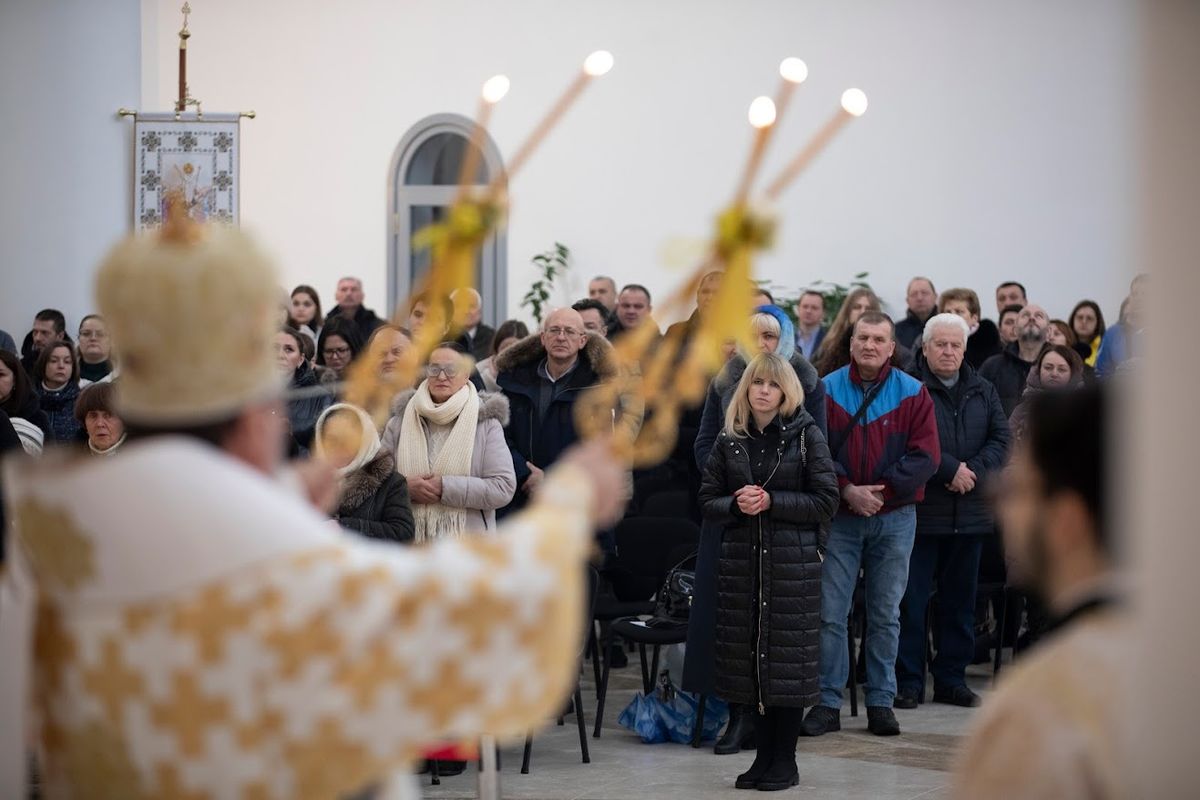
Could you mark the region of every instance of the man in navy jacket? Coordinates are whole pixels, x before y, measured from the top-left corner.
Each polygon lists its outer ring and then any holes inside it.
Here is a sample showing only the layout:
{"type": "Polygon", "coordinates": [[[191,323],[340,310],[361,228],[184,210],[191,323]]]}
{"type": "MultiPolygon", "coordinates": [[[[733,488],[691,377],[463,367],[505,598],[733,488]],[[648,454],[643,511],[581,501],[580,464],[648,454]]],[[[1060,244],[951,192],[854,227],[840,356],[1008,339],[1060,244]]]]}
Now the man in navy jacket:
{"type": "Polygon", "coordinates": [[[997,389],[964,361],[969,328],[964,320],[955,314],[943,313],[928,320],[923,335],[923,348],[918,352],[915,373],[932,396],[941,452],[938,470],[927,482],[924,501],[917,506],[917,534],[910,562],[908,585],[901,605],[901,629],[896,671],[898,687],[895,708],[914,708],[924,699],[926,644],[926,613],[935,581],[938,589],[937,654],[931,666],[934,682],[934,701],[969,707],[978,705],[979,697],[966,686],[965,671],[973,656],[976,589],[984,537],[995,530],[984,489],[988,481],[1001,470],[1006,461],[1012,438],[997,389]]]}

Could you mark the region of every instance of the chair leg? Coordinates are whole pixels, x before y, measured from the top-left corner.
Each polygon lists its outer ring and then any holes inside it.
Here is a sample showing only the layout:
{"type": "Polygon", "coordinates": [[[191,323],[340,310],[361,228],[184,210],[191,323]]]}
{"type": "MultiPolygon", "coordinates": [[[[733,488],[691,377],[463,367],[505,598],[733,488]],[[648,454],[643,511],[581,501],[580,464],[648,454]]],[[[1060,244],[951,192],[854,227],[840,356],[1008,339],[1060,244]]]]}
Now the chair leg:
{"type": "Polygon", "coordinates": [[[587,741],[586,728],[586,723],[583,709],[581,685],[578,680],[575,689],[574,698],[579,736],[581,749],[581,755],[582,763],[590,763],[590,755],[587,741]]]}
{"type": "Polygon", "coordinates": [[[701,743],[706,703],[706,696],[700,693],[699,697],[696,722],[694,726],[691,744],[692,748],[699,748],[701,743]]]}
{"type": "Polygon", "coordinates": [[[597,709],[593,737],[600,738],[610,669],[610,659],[608,650],[611,646],[611,637],[607,638],[602,638],[600,642],[603,665],[601,680],[597,688],[597,709]]]}
{"type": "Polygon", "coordinates": [[[533,734],[529,733],[525,741],[521,771],[520,769],[521,774],[529,774],[532,750],[533,738],[533,734]]]}
{"type": "Polygon", "coordinates": [[[594,621],[590,627],[589,640],[589,645],[591,652],[591,658],[595,683],[595,686],[599,687],[601,672],[599,646],[599,639],[596,634],[596,624],[594,621]]]}
{"type": "Polygon", "coordinates": [[[850,695],[851,717],[858,717],[858,700],[855,673],[857,658],[854,636],[855,632],[853,609],[847,623],[847,632],[849,667],[847,686],[850,695]]]}
{"type": "Polygon", "coordinates": [[[996,643],[996,647],[993,664],[993,683],[998,678],[998,674],[1001,668],[1003,644],[1007,622],[1007,614],[1009,599],[1009,593],[1007,588],[1000,590],[1000,612],[998,616],[996,643]]]}
{"type": "Polygon", "coordinates": [[[649,666],[647,660],[645,645],[639,642],[638,647],[643,684],[643,692],[644,696],[648,696],[652,690],[652,679],[649,673],[649,666]]]}
{"type": "Polygon", "coordinates": [[[649,674],[652,689],[656,685],[659,673],[660,655],[660,645],[655,645],[653,650],[650,673],[649,674]]]}
{"type": "Polygon", "coordinates": [[[439,786],[441,783],[438,762],[436,759],[430,759],[431,786],[439,786]]]}

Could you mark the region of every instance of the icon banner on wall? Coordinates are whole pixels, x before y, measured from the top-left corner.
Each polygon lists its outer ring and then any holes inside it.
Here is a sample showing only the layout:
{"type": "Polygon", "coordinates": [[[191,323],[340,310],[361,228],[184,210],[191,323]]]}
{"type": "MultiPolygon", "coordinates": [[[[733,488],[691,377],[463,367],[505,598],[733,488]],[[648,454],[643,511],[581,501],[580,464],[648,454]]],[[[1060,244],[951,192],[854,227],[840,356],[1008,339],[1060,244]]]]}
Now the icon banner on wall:
{"type": "Polygon", "coordinates": [[[239,114],[184,115],[180,120],[172,113],[138,115],[135,122],[135,171],[133,221],[135,231],[153,230],[161,225],[165,211],[165,199],[173,191],[181,193],[190,217],[199,222],[218,222],[237,225],[239,210],[239,114]]]}

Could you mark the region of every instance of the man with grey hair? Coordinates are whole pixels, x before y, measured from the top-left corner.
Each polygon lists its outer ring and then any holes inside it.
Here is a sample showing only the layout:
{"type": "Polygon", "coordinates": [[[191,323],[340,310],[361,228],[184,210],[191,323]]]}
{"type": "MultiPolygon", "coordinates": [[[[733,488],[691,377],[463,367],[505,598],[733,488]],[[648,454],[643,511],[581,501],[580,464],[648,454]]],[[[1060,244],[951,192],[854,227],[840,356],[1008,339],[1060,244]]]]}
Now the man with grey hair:
{"type": "Polygon", "coordinates": [[[928,319],[922,335],[923,346],[916,358],[915,376],[924,383],[933,401],[941,451],[938,470],[926,484],[924,499],[917,507],[916,537],[909,565],[908,585],[900,606],[901,631],[896,666],[897,694],[893,705],[898,708],[916,708],[924,700],[926,665],[926,611],[936,583],[939,612],[935,617],[937,653],[930,667],[934,681],[933,701],[968,707],[978,705],[979,698],[966,684],[965,671],[973,656],[976,589],[984,539],[995,527],[984,489],[1006,462],[1012,436],[997,390],[964,360],[970,328],[958,314],[941,313],[928,319]]]}
{"type": "Polygon", "coordinates": [[[611,277],[605,276],[596,276],[588,284],[588,298],[602,302],[611,316],[615,312],[617,304],[617,285],[611,277]]]}
{"type": "Polygon", "coordinates": [[[327,314],[326,322],[340,316],[355,323],[364,341],[384,322],[373,311],[363,306],[364,294],[361,278],[346,276],[338,280],[335,296],[336,304],[327,314]]]}
{"type": "Polygon", "coordinates": [[[456,340],[477,362],[490,357],[493,338],[496,330],[482,322],[482,296],[473,287],[458,288],[449,295],[454,307],[454,320],[450,330],[460,333],[456,340]]]}

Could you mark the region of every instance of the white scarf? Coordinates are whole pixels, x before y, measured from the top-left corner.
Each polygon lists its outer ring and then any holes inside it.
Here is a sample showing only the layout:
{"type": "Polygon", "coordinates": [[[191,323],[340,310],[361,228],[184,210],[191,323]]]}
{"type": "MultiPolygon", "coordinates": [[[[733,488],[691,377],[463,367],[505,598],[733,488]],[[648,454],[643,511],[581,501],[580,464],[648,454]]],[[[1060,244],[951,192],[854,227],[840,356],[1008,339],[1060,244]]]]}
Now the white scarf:
{"type": "Polygon", "coordinates": [[[350,463],[336,470],[337,478],[343,479],[372,461],[382,446],[374,423],[365,410],[351,404],[338,403],[328,407],[319,417],[315,427],[314,440],[316,453],[319,457],[326,458],[326,450],[323,440],[323,428],[329,416],[338,411],[350,411],[357,415],[361,425],[362,437],[355,457],[350,463]]]}
{"type": "MultiPolygon", "coordinates": [[[[423,381],[404,410],[396,454],[397,470],[407,478],[433,475],[444,476],[470,476],[480,404],[477,391],[470,382],[441,404],[435,404],[429,392],[428,381],[423,381]],[[430,463],[428,442],[424,420],[437,425],[454,425],[434,463],[430,463]]],[[[466,527],[466,509],[437,504],[413,504],[416,543],[439,538],[461,536],[466,527]]]]}

